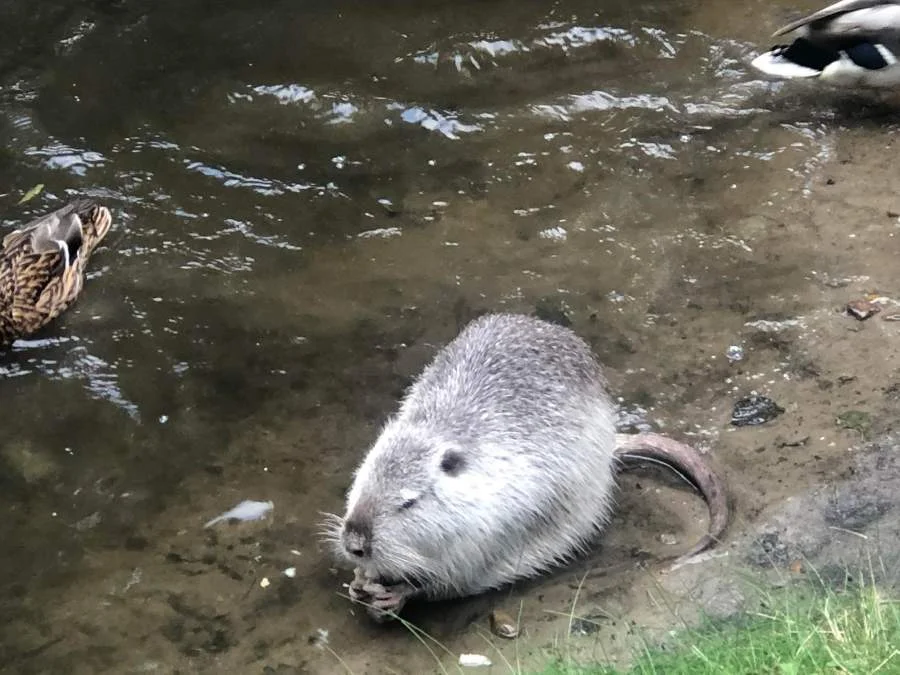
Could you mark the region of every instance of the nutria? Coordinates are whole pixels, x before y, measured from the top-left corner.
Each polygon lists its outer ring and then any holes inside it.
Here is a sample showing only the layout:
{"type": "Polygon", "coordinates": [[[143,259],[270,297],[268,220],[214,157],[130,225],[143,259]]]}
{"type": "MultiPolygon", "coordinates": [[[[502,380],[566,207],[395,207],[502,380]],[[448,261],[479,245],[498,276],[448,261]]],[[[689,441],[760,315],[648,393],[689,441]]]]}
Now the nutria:
{"type": "Polygon", "coordinates": [[[603,373],[589,346],[570,329],[526,316],[494,313],[474,320],[442,350],[409,389],[397,414],[391,418],[357,470],[347,497],[345,517],[334,516],[326,534],[341,556],[357,566],[350,590],[352,599],[368,604],[371,616],[380,619],[395,615],[412,596],[439,599],[472,595],[541,573],[585,551],[610,519],[617,465],[644,459],[665,463],[690,480],[705,497],[710,511],[709,533],[685,555],[695,555],[719,539],[727,523],[727,502],[723,484],[694,448],[655,434],[615,435],[614,409],[603,373]]]}

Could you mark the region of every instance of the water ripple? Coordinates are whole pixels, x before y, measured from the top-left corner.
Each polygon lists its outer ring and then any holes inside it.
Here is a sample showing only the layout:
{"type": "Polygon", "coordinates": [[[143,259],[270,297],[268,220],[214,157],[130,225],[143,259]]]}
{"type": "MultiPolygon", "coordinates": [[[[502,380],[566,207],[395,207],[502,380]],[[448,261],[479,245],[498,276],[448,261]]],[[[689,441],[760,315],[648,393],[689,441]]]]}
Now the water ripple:
{"type": "Polygon", "coordinates": [[[86,389],[94,398],[106,400],[114,404],[136,420],[140,418],[138,405],[124,395],[119,386],[116,364],[107,362],[88,351],[88,346],[76,337],[29,339],[17,340],[10,351],[20,356],[21,360],[9,363],[0,363],[0,376],[11,378],[37,373],[49,378],[63,380],[74,379],[83,381],[86,389]],[[72,347],[66,350],[60,359],[42,353],[54,349],[66,343],[73,343],[72,347]]]}
{"type": "Polygon", "coordinates": [[[219,181],[226,187],[236,187],[248,189],[265,196],[282,195],[286,193],[297,193],[312,190],[321,194],[330,193],[341,194],[331,182],[324,185],[311,182],[287,182],[273,179],[245,176],[221,167],[209,165],[200,161],[185,159],[184,164],[187,171],[199,173],[205,176],[213,178],[219,181]]]}
{"type": "Polygon", "coordinates": [[[62,169],[83,177],[89,169],[102,166],[108,161],[100,152],[71,147],[56,140],[40,147],[33,147],[26,150],[24,154],[28,156],[42,157],[46,166],[52,169],[62,169]]]}

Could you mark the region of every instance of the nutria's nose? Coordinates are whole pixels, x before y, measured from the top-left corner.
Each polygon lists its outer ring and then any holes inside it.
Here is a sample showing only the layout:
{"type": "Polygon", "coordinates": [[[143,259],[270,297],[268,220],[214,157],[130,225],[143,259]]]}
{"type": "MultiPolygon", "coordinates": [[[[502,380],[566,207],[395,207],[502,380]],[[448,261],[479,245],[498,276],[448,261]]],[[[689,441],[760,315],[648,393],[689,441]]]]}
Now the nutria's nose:
{"type": "Polygon", "coordinates": [[[371,555],[371,545],[372,531],[370,522],[362,519],[350,518],[344,523],[343,541],[345,550],[351,555],[358,558],[362,558],[371,555]]]}

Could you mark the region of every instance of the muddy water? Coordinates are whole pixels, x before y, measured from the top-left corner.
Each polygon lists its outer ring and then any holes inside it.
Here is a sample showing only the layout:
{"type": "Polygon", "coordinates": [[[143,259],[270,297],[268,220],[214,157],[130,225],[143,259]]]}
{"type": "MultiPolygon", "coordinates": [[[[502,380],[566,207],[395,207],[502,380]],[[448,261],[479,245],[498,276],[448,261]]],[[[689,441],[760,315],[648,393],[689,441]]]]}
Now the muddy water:
{"type": "Polygon", "coordinates": [[[412,376],[469,318],[486,309],[534,312],[570,323],[602,357],[625,408],[641,407],[652,424],[707,448],[735,489],[738,533],[768,504],[840,474],[860,434],[833,424],[843,408],[865,409],[885,427],[895,364],[883,345],[898,333],[889,322],[850,324],[834,308],[869,289],[891,294],[897,188],[880,150],[891,141],[894,121],[882,101],[768,86],[746,71],[746,58],[790,10],[767,3],[689,2],[479,2],[369,3],[14,2],[0,9],[0,181],[3,224],[11,228],[79,193],[100,197],[114,210],[116,228],[95,258],[84,298],[60,321],[0,360],[6,409],[0,446],[0,535],[6,544],[0,565],[0,661],[6,673],[203,672],[420,673],[463,651],[490,652],[502,673],[510,670],[486,640],[486,613],[494,606],[522,614],[529,639],[502,649],[511,663],[566,649],[616,658],[626,653],[630,623],[665,628],[672,616],[651,601],[654,580],[636,563],[673,552],[704,530],[703,510],[695,497],[651,474],[625,478],[619,513],[595,556],[544,580],[483,598],[410,609],[410,618],[449,650],[418,639],[402,626],[373,627],[341,597],[346,578],[316,542],[320,511],[339,511],[350,472],[412,376]],[[769,428],[733,431],[727,425],[732,402],[753,389],[774,396],[788,412],[769,428]],[[275,516],[266,522],[204,530],[204,522],[244,499],[272,500],[275,516]],[[567,641],[568,615],[575,597],[610,620],[599,634],[567,641]],[[18,207],[20,195],[38,182],[46,185],[39,198],[18,207]],[[733,365],[724,356],[730,345],[743,345],[747,358],[733,365]]]}

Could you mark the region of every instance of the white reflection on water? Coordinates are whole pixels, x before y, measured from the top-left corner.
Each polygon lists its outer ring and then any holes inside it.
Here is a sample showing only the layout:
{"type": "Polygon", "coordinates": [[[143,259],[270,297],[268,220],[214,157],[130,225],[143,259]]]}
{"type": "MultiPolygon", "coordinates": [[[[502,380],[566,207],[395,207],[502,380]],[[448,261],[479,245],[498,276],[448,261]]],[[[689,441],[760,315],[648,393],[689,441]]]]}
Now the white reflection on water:
{"type": "Polygon", "coordinates": [[[74,337],[63,337],[17,340],[10,351],[18,357],[14,362],[0,362],[0,377],[13,378],[38,373],[50,379],[70,380],[74,379],[83,381],[86,390],[95,398],[109,401],[124,411],[135,420],[139,420],[140,416],[138,406],[124,395],[118,384],[117,364],[107,362],[89,352],[87,344],[74,337]],[[66,343],[77,343],[64,351],[60,357],[56,357],[56,348],[66,343]]]}
{"type": "Polygon", "coordinates": [[[476,124],[467,124],[458,120],[458,114],[418,107],[412,107],[404,109],[400,116],[403,121],[412,124],[418,124],[428,131],[436,131],[450,139],[458,139],[460,133],[469,133],[483,130],[481,126],[476,124]]]}
{"type": "Polygon", "coordinates": [[[25,156],[34,156],[44,158],[44,162],[48,168],[67,170],[79,176],[84,176],[89,169],[104,165],[108,160],[99,152],[71,147],[59,142],[53,141],[43,146],[31,148],[25,151],[25,156]]]}
{"type": "Polygon", "coordinates": [[[312,89],[298,84],[288,84],[284,85],[259,85],[251,88],[256,94],[273,96],[283,105],[294,103],[309,103],[316,99],[316,94],[312,89]]]}
{"type": "Polygon", "coordinates": [[[282,195],[288,192],[297,193],[312,190],[322,193],[333,191],[332,184],[323,185],[312,182],[288,182],[272,179],[247,176],[219,167],[206,164],[200,161],[185,159],[184,163],[186,170],[199,173],[218,180],[226,187],[237,187],[249,189],[259,194],[266,196],[282,195]]]}

